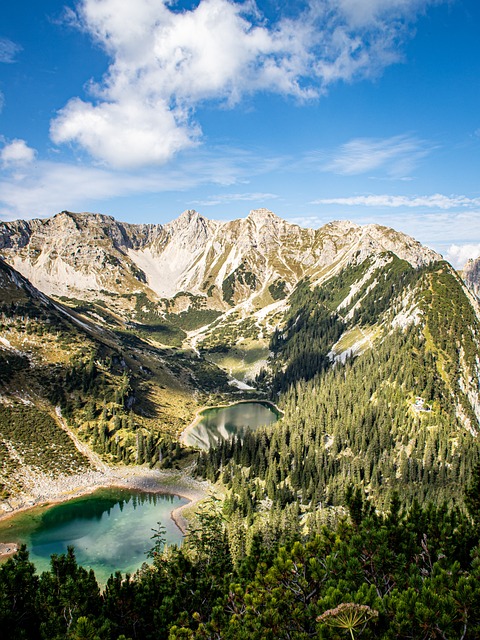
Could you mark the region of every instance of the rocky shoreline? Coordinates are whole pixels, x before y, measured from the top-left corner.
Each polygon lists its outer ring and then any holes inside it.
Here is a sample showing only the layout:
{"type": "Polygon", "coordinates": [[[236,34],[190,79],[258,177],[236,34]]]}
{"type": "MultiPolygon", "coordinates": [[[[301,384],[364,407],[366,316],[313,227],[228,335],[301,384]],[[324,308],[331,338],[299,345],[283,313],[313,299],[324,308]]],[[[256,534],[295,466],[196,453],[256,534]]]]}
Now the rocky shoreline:
{"type": "MultiPolygon", "coordinates": [[[[54,478],[44,475],[38,475],[29,479],[29,491],[17,496],[13,499],[0,501],[0,522],[8,519],[23,511],[39,506],[63,502],[73,498],[88,494],[100,488],[118,487],[154,493],[173,494],[188,499],[188,503],[173,510],[171,514],[172,519],[183,533],[187,531],[188,524],[184,511],[207,497],[211,492],[210,484],[206,481],[199,481],[184,472],[176,471],[150,469],[146,467],[123,467],[119,466],[68,476],[61,476],[54,478]]],[[[0,557],[6,557],[16,552],[18,546],[12,542],[0,543],[0,557]]]]}

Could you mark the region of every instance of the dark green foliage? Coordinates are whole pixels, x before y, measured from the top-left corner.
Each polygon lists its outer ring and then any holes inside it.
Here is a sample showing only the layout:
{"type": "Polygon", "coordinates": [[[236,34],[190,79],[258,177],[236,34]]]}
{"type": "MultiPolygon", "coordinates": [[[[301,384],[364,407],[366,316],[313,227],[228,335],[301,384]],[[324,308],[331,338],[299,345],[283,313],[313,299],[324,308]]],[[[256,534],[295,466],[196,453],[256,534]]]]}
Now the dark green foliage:
{"type": "Polygon", "coordinates": [[[269,284],[268,290],[273,300],[277,301],[283,299],[287,296],[286,285],[286,281],[279,279],[275,281],[270,285],[269,284]]]}
{"type": "Polygon", "coordinates": [[[328,354],[331,348],[341,335],[344,329],[344,324],[337,314],[332,312],[323,301],[323,292],[318,286],[312,290],[308,280],[303,280],[298,286],[290,298],[290,305],[283,329],[275,331],[270,344],[270,348],[274,353],[272,380],[271,386],[272,396],[276,397],[277,393],[285,390],[292,384],[299,380],[308,380],[329,367],[330,361],[328,354]]]}
{"type": "Polygon", "coordinates": [[[40,578],[37,599],[37,604],[40,620],[41,637],[51,640],[64,639],[75,627],[79,617],[99,615],[101,606],[99,588],[92,570],[88,571],[77,565],[73,549],[71,546],[65,555],[51,555],[51,570],[43,573],[40,578]]]}
{"type": "Polygon", "coordinates": [[[171,313],[166,316],[170,322],[185,331],[191,331],[210,324],[221,315],[221,312],[210,309],[197,309],[189,308],[188,311],[184,311],[178,314],[171,313]]]}
{"type": "Polygon", "coordinates": [[[259,329],[254,319],[250,318],[239,320],[236,314],[232,314],[226,321],[215,327],[215,331],[210,331],[206,338],[200,344],[200,349],[202,353],[214,352],[226,352],[235,348],[240,339],[250,338],[251,339],[258,339],[259,329]]]}
{"type": "MultiPolygon", "coordinates": [[[[34,469],[55,474],[84,471],[89,467],[89,463],[83,455],[79,453],[69,436],[61,429],[49,414],[30,405],[0,405],[0,432],[3,442],[7,442],[21,457],[24,463],[34,469]]],[[[10,461],[2,447],[0,451],[0,462],[8,466],[10,461]]]]}
{"type": "Polygon", "coordinates": [[[39,580],[35,573],[35,567],[29,560],[28,553],[25,546],[22,546],[15,556],[0,566],[0,633],[5,640],[35,639],[39,638],[39,627],[40,623],[36,601],[39,580]]]}
{"type": "Polygon", "coordinates": [[[4,383],[8,383],[14,375],[20,371],[24,371],[29,370],[30,364],[27,357],[10,352],[0,350],[0,385],[4,383]]]}
{"type": "Polygon", "coordinates": [[[146,284],[147,280],[146,275],[143,270],[142,270],[133,263],[130,263],[129,266],[131,272],[134,277],[141,282],[146,284]]]}
{"type": "Polygon", "coordinates": [[[174,346],[180,346],[186,336],[185,332],[180,328],[165,318],[160,305],[150,300],[144,292],[132,294],[135,298],[135,314],[136,322],[131,322],[128,326],[128,330],[133,332],[141,338],[153,338],[164,344],[174,346]]]}
{"type": "Polygon", "coordinates": [[[452,501],[459,497],[479,457],[477,440],[459,424],[445,384],[432,364],[432,358],[413,328],[406,332],[400,331],[391,334],[378,348],[340,366],[319,374],[307,382],[299,381],[282,395],[283,419],[272,427],[246,434],[242,445],[239,441],[221,443],[218,448],[201,455],[199,471],[214,481],[222,468],[227,487],[234,487],[248,470],[249,483],[246,492],[255,495],[266,496],[278,503],[297,501],[306,509],[315,509],[318,504],[338,504],[342,502],[344,487],[351,481],[367,488],[378,505],[385,506],[394,490],[401,491],[404,501],[432,499],[452,501]],[[421,396],[432,409],[420,412],[414,408],[415,396],[421,396]]]}
{"type": "Polygon", "coordinates": [[[207,300],[204,296],[196,296],[188,292],[180,292],[174,296],[171,300],[167,299],[162,301],[167,312],[165,317],[169,322],[185,331],[191,331],[212,323],[217,318],[222,314],[218,311],[206,308],[207,300]],[[174,310],[179,301],[182,307],[188,306],[179,312],[174,310]]]}
{"type": "Polygon", "coordinates": [[[226,520],[215,502],[206,505],[181,550],[175,547],[155,555],[151,566],[146,565],[134,576],[112,575],[101,594],[93,574],[77,566],[72,549],[64,556],[53,556],[50,570],[37,578],[24,548],[0,568],[0,624],[4,640],[58,640],[69,637],[78,640],[117,640],[121,638],[159,640],[220,638],[224,640],[305,640],[315,637],[334,640],[342,628],[341,612],[357,609],[376,613],[363,618],[361,627],[351,626],[364,638],[380,640],[442,638],[478,639],[480,632],[480,566],[478,534],[474,534],[467,516],[458,509],[414,503],[408,511],[402,508],[396,495],[385,513],[377,513],[358,489],[351,487],[349,500],[355,501],[355,522],[341,516],[332,526],[320,525],[306,537],[281,526],[277,534],[276,511],[267,514],[264,529],[258,530],[247,545],[241,545],[242,520],[229,516],[226,520]]]}
{"type": "Polygon", "coordinates": [[[465,492],[465,503],[469,514],[472,519],[478,533],[480,533],[480,464],[477,464],[473,470],[470,483],[465,492]]]}
{"type": "Polygon", "coordinates": [[[222,284],[223,299],[229,304],[233,306],[234,302],[234,297],[239,285],[243,285],[247,287],[253,292],[257,286],[257,279],[254,273],[248,270],[245,264],[241,263],[230,275],[226,277],[222,284]]]}

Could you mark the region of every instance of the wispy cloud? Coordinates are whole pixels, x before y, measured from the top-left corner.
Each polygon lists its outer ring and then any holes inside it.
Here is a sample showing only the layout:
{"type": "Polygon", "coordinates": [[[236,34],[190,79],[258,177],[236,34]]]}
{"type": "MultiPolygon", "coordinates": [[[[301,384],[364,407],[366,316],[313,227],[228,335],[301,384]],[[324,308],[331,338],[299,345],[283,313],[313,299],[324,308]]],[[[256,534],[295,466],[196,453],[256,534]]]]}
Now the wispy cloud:
{"type": "Polygon", "coordinates": [[[314,204],[352,206],[382,207],[395,208],[403,207],[412,208],[432,208],[444,210],[460,208],[476,207],[480,206],[480,198],[470,198],[465,196],[459,195],[448,196],[440,194],[434,194],[427,196],[408,196],[386,195],[377,195],[357,196],[333,198],[326,198],[315,200],[311,203],[314,204]]]}
{"type": "MultiPolygon", "coordinates": [[[[269,167],[276,166],[277,159],[247,153],[241,150],[221,149],[201,152],[197,150],[189,154],[183,154],[166,168],[152,168],[139,171],[114,170],[97,166],[91,166],[55,161],[37,161],[27,168],[21,163],[3,163],[3,170],[0,174],[0,217],[7,219],[19,217],[26,218],[49,215],[63,209],[84,210],[111,198],[163,193],[171,191],[179,192],[206,185],[216,188],[245,183],[246,178],[255,174],[259,175],[269,167]]],[[[241,200],[275,198],[274,194],[239,193],[214,197],[225,203],[233,199],[241,200]]],[[[208,204],[213,204],[213,199],[207,199],[208,204]]]]}
{"type": "Polygon", "coordinates": [[[0,63],[5,63],[10,64],[15,62],[17,54],[22,50],[22,47],[9,39],[0,37],[0,63]]]}
{"type": "Polygon", "coordinates": [[[211,206],[224,205],[228,203],[245,201],[248,202],[253,202],[257,203],[275,199],[279,197],[277,194],[256,192],[254,193],[234,193],[213,195],[203,200],[195,200],[188,203],[195,206],[211,206]]]}
{"type": "MultiPolygon", "coordinates": [[[[99,82],[90,84],[91,102],[74,96],[58,113],[51,123],[51,138],[57,144],[74,143],[105,164],[121,168],[164,163],[181,150],[197,145],[203,134],[194,114],[199,103],[235,105],[247,94],[267,91],[294,97],[301,101],[319,98],[332,83],[374,76],[401,56],[401,42],[408,32],[407,26],[432,0],[312,0],[279,13],[277,20],[267,22],[253,2],[238,3],[232,0],[202,0],[190,10],[177,11],[168,0],[138,0],[134,3],[115,0],[79,0],[76,15],[69,11],[66,20],[82,29],[104,48],[111,59],[109,70],[99,82]]],[[[367,148],[345,149],[345,154],[355,154],[356,169],[336,158],[332,169],[347,173],[358,173],[383,163],[390,157],[392,171],[404,173],[418,149],[406,139],[392,140],[389,148],[374,148],[377,161],[367,161],[367,148]]]]}
{"type": "Polygon", "coordinates": [[[341,146],[324,165],[322,169],[341,175],[356,175],[381,171],[393,178],[402,178],[407,177],[423,158],[431,152],[432,148],[424,141],[409,135],[398,135],[386,139],[360,138],[354,139],[341,146]]]}

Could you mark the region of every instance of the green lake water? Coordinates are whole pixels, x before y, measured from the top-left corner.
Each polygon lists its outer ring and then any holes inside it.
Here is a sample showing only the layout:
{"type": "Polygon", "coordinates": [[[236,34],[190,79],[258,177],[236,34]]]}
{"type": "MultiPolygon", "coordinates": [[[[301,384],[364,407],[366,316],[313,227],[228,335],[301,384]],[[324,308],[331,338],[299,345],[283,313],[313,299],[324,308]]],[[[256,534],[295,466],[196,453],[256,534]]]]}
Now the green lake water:
{"type": "Polygon", "coordinates": [[[183,537],[181,532],[170,517],[172,510],[188,502],[185,498],[169,495],[146,493],[114,488],[99,490],[92,494],[48,507],[40,507],[29,510],[0,523],[0,541],[26,543],[33,561],[39,573],[49,568],[50,554],[66,553],[68,546],[74,546],[77,562],[86,568],[93,568],[100,584],[105,584],[109,576],[116,571],[132,573],[147,561],[146,552],[154,545],[151,537],[159,522],[165,527],[167,544],[181,544],[183,537]]]}
{"type": "Polygon", "coordinates": [[[255,430],[261,426],[270,424],[278,420],[279,415],[268,403],[254,402],[243,402],[224,407],[206,409],[201,412],[199,421],[185,433],[184,439],[185,443],[205,450],[214,445],[221,439],[228,439],[236,435],[242,437],[246,429],[255,430]]]}

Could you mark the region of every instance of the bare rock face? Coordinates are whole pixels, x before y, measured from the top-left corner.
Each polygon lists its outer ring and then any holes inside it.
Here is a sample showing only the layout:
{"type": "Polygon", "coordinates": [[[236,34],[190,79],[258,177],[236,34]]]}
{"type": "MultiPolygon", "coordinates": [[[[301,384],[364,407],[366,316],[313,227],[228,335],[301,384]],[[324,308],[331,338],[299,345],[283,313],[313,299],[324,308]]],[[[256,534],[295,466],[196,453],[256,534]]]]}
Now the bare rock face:
{"type": "Polygon", "coordinates": [[[346,265],[363,261],[367,257],[390,252],[418,267],[441,257],[406,235],[378,225],[361,226],[347,221],[332,222],[317,230],[303,228],[283,220],[267,209],[255,209],[245,218],[226,222],[210,221],[194,210],[188,210],[166,225],[120,223],[112,217],[98,214],[62,212],[49,219],[0,223],[0,254],[39,289],[50,295],[86,298],[100,297],[104,294],[119,294],[144,292],[149,298],[170,298],[180,292],[187,292],[207,298],[209,306],[224,309],[247,302],[262,306],[267,300],[272,287],[289,293],[301,278],[308,276],[314,282],[319,282],[346,265]]]}
{"type": "Polygon", "coordinates": [[[463,272],[463,278],[468,288],[473,292],[476,297],[480,299],[480,257],[468,260],[468,261],[464,267],[463,272]]]}

